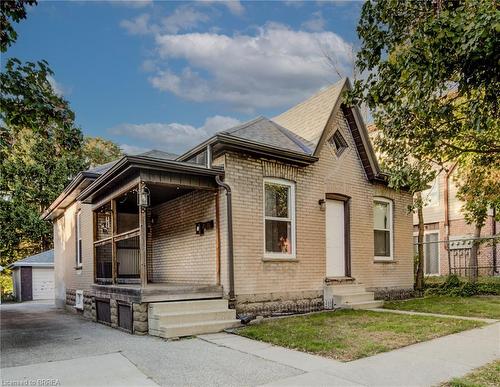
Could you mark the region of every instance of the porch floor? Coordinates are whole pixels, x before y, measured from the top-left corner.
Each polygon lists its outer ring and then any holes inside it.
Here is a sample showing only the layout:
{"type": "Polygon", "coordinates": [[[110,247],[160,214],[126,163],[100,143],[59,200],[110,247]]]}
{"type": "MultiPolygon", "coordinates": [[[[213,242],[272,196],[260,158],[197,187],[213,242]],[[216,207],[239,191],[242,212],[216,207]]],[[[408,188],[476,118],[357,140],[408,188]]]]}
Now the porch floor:
{"type": "Polygon", "coordinates": [[[123,284],[109,285],[94,284],[92,287],[96,297],[108,298],[112,294],[119,300],[131,302],[158,302],[169,301],[192,300],[222,298],[223,294],[221,285],[200,284],[161,283],[148,283],[144,288],[139,284],[123,284]]]}

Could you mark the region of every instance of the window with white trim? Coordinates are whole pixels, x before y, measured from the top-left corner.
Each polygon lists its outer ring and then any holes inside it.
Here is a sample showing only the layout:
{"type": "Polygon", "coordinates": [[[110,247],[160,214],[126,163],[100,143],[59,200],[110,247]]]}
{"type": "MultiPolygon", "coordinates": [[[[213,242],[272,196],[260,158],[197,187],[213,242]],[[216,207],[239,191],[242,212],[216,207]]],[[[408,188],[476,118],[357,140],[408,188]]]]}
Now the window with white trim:
{"type": "Polygon", "coordinates": [[[392,260],[393,254],[393,205],[391,200],[385,198],[375,197],[373,204],[374,230],[374,255],[376,260],[392,260]]]}
{"type": "Polygon", "coordinates": [[[82,243],[81,222],[81,211],[78,211],[76,215],[76,267],[81,267],[82,265],[82,243]]]}
{"type": "Polygon", "coordinates": [[[286,180],[278,179],[264,179],[264,210],[265,228],[264,232],[265,242],[265,253],[266,257],[286,258],[295,258],[295,187],[294,183],[286,180]]]}

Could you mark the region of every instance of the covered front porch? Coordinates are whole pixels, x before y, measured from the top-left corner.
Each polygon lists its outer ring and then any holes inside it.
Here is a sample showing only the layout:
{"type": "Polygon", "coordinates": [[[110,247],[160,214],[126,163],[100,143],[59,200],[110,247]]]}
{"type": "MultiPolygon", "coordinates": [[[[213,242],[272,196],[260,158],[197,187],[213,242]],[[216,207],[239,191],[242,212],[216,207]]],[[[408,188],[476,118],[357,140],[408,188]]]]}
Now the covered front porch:
{"type": "Polygon", "coordinates": [[[169,161],[158,162],[140,157],[129,157],[127,165],[115,167],[96,181],[83,194],[87,203],[93,204],[93,223],[94,281],[93,290],[96,297],[106,298],[110,297],[133,303],[219,298],[223,296],[220,274],[220,242],[219,187],[214,177],[224,174],[222,169],[169,161]]]}

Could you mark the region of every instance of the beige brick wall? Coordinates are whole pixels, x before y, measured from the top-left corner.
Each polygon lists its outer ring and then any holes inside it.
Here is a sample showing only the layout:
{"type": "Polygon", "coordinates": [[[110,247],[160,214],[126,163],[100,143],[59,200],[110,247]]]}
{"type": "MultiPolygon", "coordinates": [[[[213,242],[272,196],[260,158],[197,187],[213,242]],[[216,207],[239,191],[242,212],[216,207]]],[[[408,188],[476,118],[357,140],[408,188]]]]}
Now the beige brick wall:
{"type": "Polygon", "coordinates": [[[216,284],[216,229],[206,230],[204,235],[195,235],[195,223],[215,220],[215,192],[209,191],[194,191],[162,204],[152,209],[152,215],[157,219],[152,227],[151,255],[152,261],[152,271],[150,281],[155,282],[168,282],[206,284],[216,284]]]}
{"type": "MultiPolygon", "coordinates": [[[[341,113],[339,112],[329,131],[339,128],[350,146],[338,159],[329,144],[325,144],[320,153],[320,160],[311,166],[296,169],[292,174],[296,176],[296,259],[288,261],[264,261],[263,180],[264,171],[272,171],[267,162],[244,155],[229,153],[225,155],[226,181],[233,189],[234,244],[236,294],[245,299],[250,295],[322,290],[326,267],[325,234],[325,213],[318,204],[319,199],[325,198],[325,193],[340,193],[351,197],[351,234],[352,276],[370,288],[392,287],[411,288],[413,283],[412,264],[412,217],[407,212],[407,206],[412,202],[409,194],[396,192],[383,186],[371,184],[367,181],[352,138],[341,113]],[[374,196],[382,196],[392,199],[394,203],[394,260],[389,263],[374,262],[373,245],[373,209],[372,204],[374,196]]],[[[274,168],[277,177],[284,178],[289,177],[291,173],[288,169],[274,168]]]]}
{"type": "Polygon", "coordinates": [[[73,289],[90,290],[93,282],[93,248],[92,213],[91,204],[73,203],[73,204],[66,209],[65,213],[54,222],[55,275],[56,299],[58,303],[66,298],[66,289],[73,289]],[[82,269],[76,269],[76,214],[79,209],[81,213],[82,248],[83,252],[82,259],[82,269]]]}

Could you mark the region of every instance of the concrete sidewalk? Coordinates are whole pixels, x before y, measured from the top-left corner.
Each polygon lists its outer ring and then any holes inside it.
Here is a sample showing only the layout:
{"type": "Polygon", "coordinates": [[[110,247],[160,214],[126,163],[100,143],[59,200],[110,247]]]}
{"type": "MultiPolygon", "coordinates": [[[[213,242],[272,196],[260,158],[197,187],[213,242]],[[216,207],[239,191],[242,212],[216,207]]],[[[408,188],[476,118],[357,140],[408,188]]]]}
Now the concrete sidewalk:
{"type": "Polygon", "coordinates": [[[15,385],[22,386],[41,385],[68,386],[141,386],[159,386],[138,369],[138,368],[120,353],[111,353],[103,355],[85,357],[53,362],[47,362],[17,367],[1,368],[2,380],[3,385],[15,385]]]}
{"type": "Polygon", "coordinates": [[[500,322],[484,327],[450,335],[350,362],[345,363],[255,341],[235,335],[227,334],[204,335],[199,337],[209,342],[273,361],[302,370],[303,374],[274,381],[265,385],[308,386],[328,385],[333,386],[432,386],[456,377],[462,376],[476,368],[500,358],[500,322]]]}

